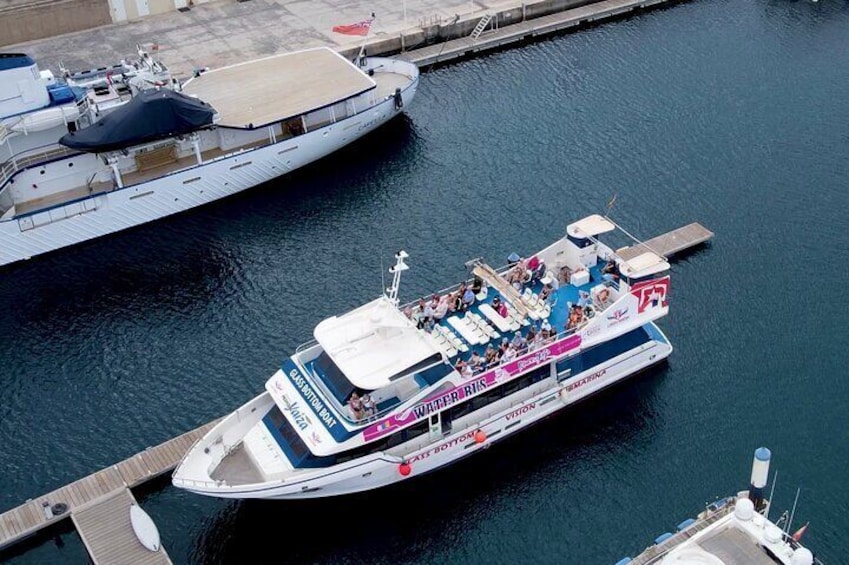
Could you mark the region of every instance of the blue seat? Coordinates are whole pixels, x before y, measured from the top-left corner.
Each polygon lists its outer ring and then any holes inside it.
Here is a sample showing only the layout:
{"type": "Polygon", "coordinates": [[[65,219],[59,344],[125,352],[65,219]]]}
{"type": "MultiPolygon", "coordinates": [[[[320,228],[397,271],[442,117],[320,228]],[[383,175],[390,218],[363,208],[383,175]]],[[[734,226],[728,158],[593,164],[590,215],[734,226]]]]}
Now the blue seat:
{"type": "Polygon", "coordinates": [[[668,532],[658,536],[655,540],[655,544],[658,545],[662,543],[672,537],[673,535],[674,534],[668,532]]]}
{"type": "Polygon", "coordinates": [[[677,527],[677,531],[682,531],[690,526],[695,523],[695,519],[689,518],[680,523],[677,527]]]}

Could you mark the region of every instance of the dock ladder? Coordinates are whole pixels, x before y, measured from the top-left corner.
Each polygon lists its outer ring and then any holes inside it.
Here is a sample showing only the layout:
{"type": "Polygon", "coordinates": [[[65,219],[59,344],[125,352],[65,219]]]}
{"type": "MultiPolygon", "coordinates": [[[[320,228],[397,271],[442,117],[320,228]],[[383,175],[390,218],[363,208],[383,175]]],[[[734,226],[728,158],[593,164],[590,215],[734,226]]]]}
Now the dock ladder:
{"type": "Polygon", "coordinates": [[[489,26],[495,16],[491,13],[487,13],[480,19],[470,35],[470,38],[474,41],[478,40],[480,36],[489,26]]]}

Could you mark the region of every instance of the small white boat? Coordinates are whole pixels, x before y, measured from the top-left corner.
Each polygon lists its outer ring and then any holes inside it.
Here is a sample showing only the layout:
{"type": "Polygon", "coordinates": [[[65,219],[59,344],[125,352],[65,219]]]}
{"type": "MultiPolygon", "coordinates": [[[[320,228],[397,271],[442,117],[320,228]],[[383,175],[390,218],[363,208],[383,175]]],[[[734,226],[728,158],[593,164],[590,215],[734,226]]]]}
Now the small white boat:
{"type": "Polygon", "coordinates": [[[130,518],[132,527],[137,537],[144,547],[151,551],[156,552],[161,548],[160,535],[154,522],[150,516],[135,503],[130,508],[130,518]]]}

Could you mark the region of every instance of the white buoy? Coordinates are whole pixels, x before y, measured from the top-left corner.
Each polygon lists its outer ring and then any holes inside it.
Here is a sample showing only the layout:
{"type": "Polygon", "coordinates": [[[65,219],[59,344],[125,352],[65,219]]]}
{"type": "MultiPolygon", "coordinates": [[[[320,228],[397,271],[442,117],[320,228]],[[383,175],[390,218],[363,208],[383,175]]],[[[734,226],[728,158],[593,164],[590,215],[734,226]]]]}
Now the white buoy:
{"type": "Polygon", "coordinates": [[[151,517],[137,505],[133,504],[130,508],[130,517],[131,525],[137,537],[144,547],[153,552],[157,552],[160,547],[160,536],[157,528],[151,517]]]}
{"type": "Polygon", "coordinates": [[[755,451],[752,468],[749,492],[749,499],[753,502],[756,509],[762,509],[764,497],[764,489],[767,484],[771,454],[770,450],[764,447],[760,447],[755,451]]]}

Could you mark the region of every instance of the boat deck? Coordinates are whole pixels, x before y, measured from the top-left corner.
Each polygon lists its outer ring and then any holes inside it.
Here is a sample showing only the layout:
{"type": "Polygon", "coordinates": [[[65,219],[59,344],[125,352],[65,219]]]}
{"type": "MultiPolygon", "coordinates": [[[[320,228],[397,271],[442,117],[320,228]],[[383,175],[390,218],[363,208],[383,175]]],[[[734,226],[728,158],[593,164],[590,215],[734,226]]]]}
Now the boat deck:
{"type": "Polygon", "coordinates": [[[209,71],[187,82],[182,90],[186,95],[195,96],[211,105],[220,115],[219,126],[241,128],[259,127],[328,106],[366,91],[375,87],[375,81],[329,47],[309,50],[274,56],[209,71]]]}

